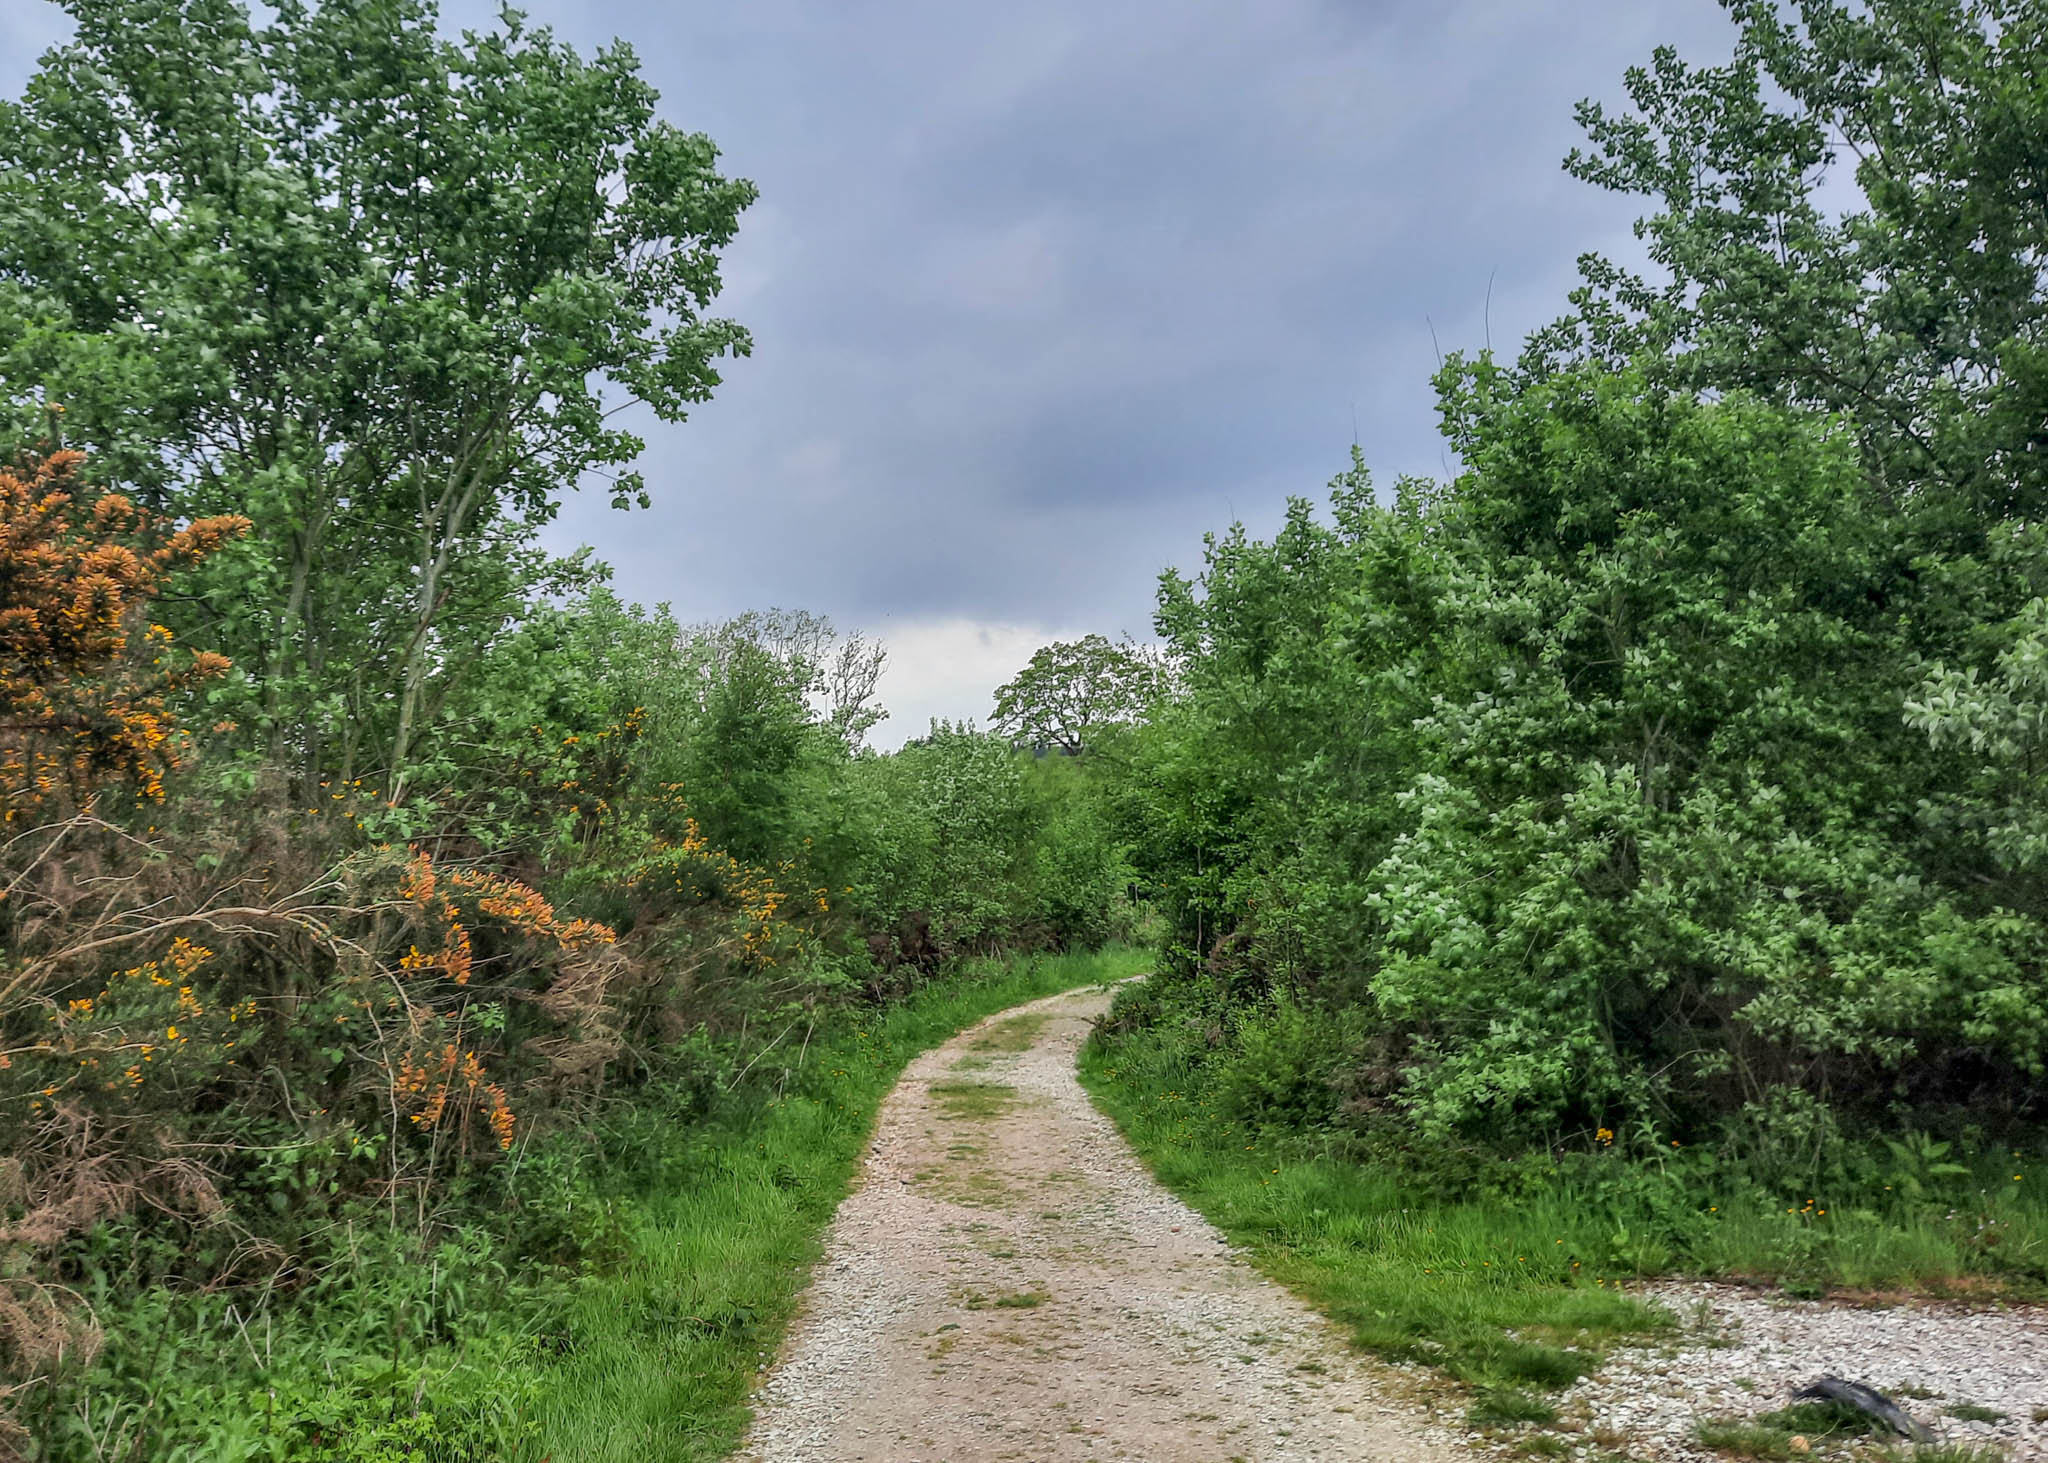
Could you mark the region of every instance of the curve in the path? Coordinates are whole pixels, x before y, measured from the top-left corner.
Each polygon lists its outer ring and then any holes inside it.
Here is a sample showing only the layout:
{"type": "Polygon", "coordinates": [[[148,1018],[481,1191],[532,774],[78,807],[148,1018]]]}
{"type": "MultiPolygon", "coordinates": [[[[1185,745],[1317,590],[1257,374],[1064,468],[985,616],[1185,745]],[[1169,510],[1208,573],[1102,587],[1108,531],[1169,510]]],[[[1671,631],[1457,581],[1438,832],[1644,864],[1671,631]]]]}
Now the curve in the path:
{"type": "Polygon", "coordinates": [[[1256,1274],[1205,1221],[1157,1184],[1078,1085],[1074,1055],[1109,998],[1099,990],[1052,997],[998,1016],[914,1061],[883,1107],[860,1184],[837,1214],[798,1323],[760,1393],[743,1457],[758,1463],[1070,1463],[1127,1458],[1159,1463],[1307,1460],[1447,1460],[1456,1448],[1390,1394],[1383,1371],[1350,1354],[1334,1330],[1291,1295],[1256,1274]]]}

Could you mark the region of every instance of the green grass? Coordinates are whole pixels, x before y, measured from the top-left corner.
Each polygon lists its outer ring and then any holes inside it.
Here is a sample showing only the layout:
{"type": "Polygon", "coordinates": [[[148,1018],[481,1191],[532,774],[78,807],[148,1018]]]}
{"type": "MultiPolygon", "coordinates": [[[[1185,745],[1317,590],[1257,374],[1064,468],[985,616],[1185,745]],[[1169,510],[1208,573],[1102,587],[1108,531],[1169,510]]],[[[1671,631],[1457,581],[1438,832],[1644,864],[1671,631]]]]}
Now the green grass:
{"type": "Polygon", "coordinates": [[[1791,1444],[1794,1434],[1781,1429],[1738,1418],[1707,1418],[1694,1423],[1693,1434],[1695,1441],[1707,1448],[1733,1458],[1768,1460],[1785,1460],[1793,1457],[1791,1444]]]}
{"type": "Polygon", "coordinates": [[[1040,1288],[1028,1291],[1011,1292],[990,1296],[978,1291],[966,1291],[959,1297],[961,1305],[968,1310],[979,1310],[991,1308],[1006,1309],[1035,1309],[1051,1299],[1050,1294],[1040,1288]]]}
{"type": "Polygon", "coordinates": [[[1968,1403],[1960,1403],[1947,1408],[1947,1415],[1958,1420],[1982,1422],[1996,1424],[2007,1420],[2008,1414],[1978,1404],[1968,1403]]]}
{"type": "Polygon", "coordinates": [[[1791,1294],[1812,1297],[1833,1291],[1908,1292],[1967,1297],[1993,1295],[2034,1300],[2048,1293],[2048,1207],[2041,1199],[2048,1186],[2036,1181],[2024,1190],[1999,1188],[2009,1166],[1994,1159],[1976,1161],[1983,1174],[1950,1200],[1917,1207],[1817,1200],[1812,1205],[1727,1194],[1711,1222],[1700,1225],[1670,1262],[1673,1268],[1704,1275],[1780,1281],[1791,1294]]]}
{"type": "Polygon", "coordinates": [[[1046,1292],[1034,1290],[1032,1291],[1011,1293],[996,1297],[993,1303],[997,1308],[1018,1309],[1027,1309],[1036,1308],[1051,1298],[1046,1292]]]}
{"type": "Polygon", "coordinates": [[[1883,1425],[1867,1413],[1845,1404],[1829,1401],[1810,1401],[1796,1403],[1759,1416],[1754,1420],[1764,1426],[1775,1427],[1791,1435],[1802,1435],[1811,1438],[1841,1436],[1861,1436],[1883,1431],[1883,1425]]]}
{"type": "Polygon", "coordinates": [[[658,1154],[665,1190],[642,1198],[627,1216],[626,1259],[587,1285],[561,1319],[555,1358],[545,1362],[539,1453],[555,1463],[684,1463],[721,1457],[734,1445],[749,1416],[747,1400],[759,1367],[773,1355],[818,1247],[823,1227],[847,1190],[877,1107],[909,1059],[989,1014],[1040,996],[1128,976],[1145,967],[1145,952],[1114,951],[1017,963],[980,979],[948,980],[813,1045],[811,1060],[821,1080],[711,1128],[677,1135],[688,1161],[658,1154]]]}
{"type": "MultiPolygon", "coordinates": [[[[1248,1129],[1231,1117],[1216,1072],[1229,1069],[1169,1006],[1148,1027],[1106,1026],[1081,1053],[1082,1081],[1162,1180],[1248,1251],[1253,1263],[1347,1328],[1356,1345],[1389,1360],[1426,1364],[1470,1388],[1475,1426],[1546,1422],[1544,1394],[1596,1369],[1608,1348],[1670,1331],[1680,1320],[1637,1301],[1630,1290],[1642,1277],[1678,1273],[1773,1281],[1798,1294],[1846,1290],[2035,1296],[2048,1272],[2048,1189],[2018,1154],[1980,1153],[1941,1203],[1909,1204],[1877,1178],[1863,1203],[1831,1204],[1823,1194],[1776,1197],[1703,1152],[1482,1160],[1479,1155],[1409,1152],[1386,1164],[1360,1157],[1360,1147],[1311,1133],[1248,1129]]],[[[1741,1457],[1788,1457],[1792,1438],[1842,1435],[1862,1422],[1800,1408],[1758,1419],[1707,1419],[1714,1447],[1741,1457]]]]}
{"type": "Polygon", "coordinates": [[[1082,1056],[1083,1082],[1161,1179],[1249,1252],[1256,1265],[1347,1328],[1358,1345],[1389,1360],[1429,1363],[1480,1391],[1479,1408],[1535,1410],[1548,1404],[1513,1401],[1528,1389],[1558,1389],[1591,1371],[1614,1341],[1652,1335],[1669,1326],[1668,1318],[1617,1289],[1623,1274],[1606,1263],[1614,1235],[1605,1219],[1540,1196],[1524,1204],[1441,1203],[1404,1188],[1396,1176],[1242,1135],[1216,1115],[1188,1068],[1146,1033],[1091,1044],[1082,1056]]]}
{"type": "MultiPolygon", "coordinates": [[[[1750,1418],[1720,1417],[1703,1418],[1694,1425],[1694,1440],[1705,1447],[1733,1458],[1787,1462],[1819,1451],[1818,1445],[1861,1441],[1886,1432],[1880,1423],[1864,1413],[1844,1405],[1823,1402],[1798,1404],[1750,1418]]],[[[2005,1463],[2002,1451],[1955,1444],[1916,1445],[1896,1442],[1879,1449],[1874,1456],[1896,1463],[2005,1463]]],[[[1873,1456],[1866,1450],[1851,1456],[1873,1456]]]]}
{"type": "Polygon", "coordinates": [[[1507,1388],[1497,1388],[1480,1392],[1467,1414],[1468,1421],[1481,1426],[1529,1422],[1546,1423],[1555,1421],[1558,1414],[1552,1405],[1540,1398],[1518,1390],[1507,1388]]]}
{"type": "Polygon", "coordinates": [[[1017,1098],[1016,1089],[1006,1084],[972,1081],[952,1081],[932,1084],[929,1091],[939,1105],[941,1118],[950,1121],[985,1121],[1001,1115],[1015,1106],[1017,1098]]]}
{"type": "Polygon", "coordinates": [[[1044,1012],[1020,1014],[993,1024],[988,1031],[969,1043],[970,1049],[979,1052],[1021,1052],[1029,1048],[1037,1038],[1049,1018],[1044,1012]]]}
{"type": "Polygon", "coordinates": [[[1805,1439],[1807,1447],[1826,1441],[1865,1437],[1884,1430],[1875,1419],[1849,1406],[1828,1402],[1800,1403],[1750,1418],[1714,1417],[1702,1419],[1694,1425],[1694,1439],[1707,1448],[1736,1458],[1784,1460],[1794,1458],[1802,1451],[1796,1440],[1805,1439]]]}

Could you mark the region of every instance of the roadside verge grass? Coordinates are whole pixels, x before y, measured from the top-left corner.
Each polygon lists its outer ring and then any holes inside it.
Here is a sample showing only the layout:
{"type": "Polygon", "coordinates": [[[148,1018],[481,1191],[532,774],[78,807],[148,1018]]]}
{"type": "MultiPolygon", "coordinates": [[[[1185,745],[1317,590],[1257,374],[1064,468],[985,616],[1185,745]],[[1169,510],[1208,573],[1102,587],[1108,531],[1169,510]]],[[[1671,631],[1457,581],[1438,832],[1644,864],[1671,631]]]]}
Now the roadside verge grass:
{"type": "Polygon", "coordinates": [[[1315,1152],[1309,1143],[1250,1136],[1218,1117],[1195,1072],[1150,1031],[1108,1038],[1100,1033],[1081,1054],[1082,1082],[1162,1181],[1248,1251],[1255,1265],[1348,1329],[1357,1345],[1385,1359],[1435,1366],[1475,1390],[1484,1419],[1541,1417],[1548,1409],[1528,1392],[1560,1388],[1595,1369],[1609,1345],[1669,1329],[1669,1317],[1618,1290],[1618,1278],[1592,1257],[1608,1254],[1610,1237],[1603,1223],[1540,1197],[1513,1209],[1498,1204],[1441,1202],[1405,1189],[1397,1177],[1315,1152]]]}
{"type": "MultiPolygon", "coordinates": [[[[1950,1163],[1946,1143],[1892,1142],[1862,1204],[1777,1194],[1708,1153],[1495,1156],[1489,1166],[1469,1151],[1397,1149],[1383,1162],[1364,1143],[1310,1128],[1252,1128],[1230,1103],[1233,1051],[1219,1051],[1189,1015],[1133,986],[1126,999],[1151,1019],[1112,1019],[1081,1051],[1082,1082],[1160,1179],[1246,1250],[1255,1264],[1345,1328],[1359,1348],[1391,1361],[1427,1365],[1468,1388],[1471,1426],[1521,1430],[1555,1420],[1554,1392],[1597,1369],[1611,1347],[1672,1335],[1681,1321],[1632,1293],[1637,1280],[1660,1275],[1701,1275],[1807,1294],[2029,1297],[2040,1293],[2048,1226],[2032,1164],[2017,1150],[1950,1163]],[[1938,1180],[1955,1190],[1953,1204],[1934,1203],[1926,1192],[1938,1180]]],[[[1767,1438],[1757,1428],[1783,1419],[1704,1423],[1714,1448],[1785,1447],[1813,1420],[1800,1414],[1767,1438]]],[[[1549,1452],[1553,1441],[1524,1436],[1525,1451],[1549,1452]]]]}
{"type": "Polygon", "coordinates": [[[552,1463],[691,1463],[725,1456],[746,1426],[750,1388],[786,1329],[826,1224],[848,1189],[881,1101],[910,1059],[994,1012],[1047,995],[1124,978],[1146,968],[1147,951],[1113,950],[1097,954],[1026,959],[937,982],[899,1005],[850,1017],[812,1042],[801,1079],[779,1095],[667,1135],[653,1134],[638,1161],[660,1179],[620,1209],[624,1259],[586,1282],[543,1337],[539,1448],[552,1463]]]}

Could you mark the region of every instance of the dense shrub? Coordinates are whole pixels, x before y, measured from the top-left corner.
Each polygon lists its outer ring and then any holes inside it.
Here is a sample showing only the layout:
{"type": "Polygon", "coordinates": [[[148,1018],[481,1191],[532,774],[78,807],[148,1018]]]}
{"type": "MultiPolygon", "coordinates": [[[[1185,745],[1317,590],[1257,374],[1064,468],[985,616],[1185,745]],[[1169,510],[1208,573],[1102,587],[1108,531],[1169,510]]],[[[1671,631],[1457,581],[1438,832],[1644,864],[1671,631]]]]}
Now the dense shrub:
{"type": "Polygon", "coordinates": [[[1163,836],[1147,847],[1175,890],[1187,956],[1251,996],[1278,982],[1341,1010],[1365,1010],[1382,1045],[1362,1095],[1395,1102],[1424,1128],[1551,1139],[1635,1123],[1698,1139],[1784,1089],[1876,1114],[1894,1104],[2032,1117],[2047,1055],[2040,904],[1979,839],[1935,838],[1928,811],[1966,797],[1979,763],[1907,724],[1929,622],[1949,615],[1948,588],[1929,572],[1906,578],[1872,514],[1852,438],[1830,424],[1739,399],[1704,404],[1632,375],[1580,370],[1509,391],[1485,366],[1447,380],[1447,405],[1468,470],[1449,488],[1377,508],[1347,479],[1326,529],[1299,511],[1272,546],[1230,539],[1214,548],[1201,592],[1169,580],[1161,610],[1188,689],[1147,753],[1163,836]],[[1177,847],[1190,810],[1221,809],[1190,852],[1177,847]]]}
{"type": "Polygon", "coordinates": [[[1179,992],[1159,1009],[1213,1078],[1236,1062],[1288,1088],[1307,1048],[1287,1039],[1286,1001],[1354,1027],[1301,1123],[1343,1113],[1357,1126],[1499,1149],[1704,1142],[1773,1173],[1845,1163],[1844,1132],[1936,1130],[1987,1144],[2048,1117],[2048,904],[2038,781],[2048,570],[2038,526],[2040,277],[2021,266],[2048,234],[2009,101],[2039,16],[2020,8],[1882,0],[1865,8],[1734,6],[1735,59],[1695,68],[1666,51],[1627,78],[1631,112],[1582,107],[1591,145],[1567,164],[1579,176],[1652,202],[1641,228],[1656,278],[1589,256],[1572,315],[1534,336],[1516,367],[1452,357],[1437,384],[1456,476],[1376,496],[1357,454],[1323,514],[1298,501],[1269,543],[1236,530],[1212,540],[1199,578],[1165,577],[1157,620],[1171,659],[1170,696],[1137,737],[1121,808],[1170,923],[1179,992]],[[1853,159],[1855,187],[1838,217],[1822,205],[1829,169],[1853,159]]]}

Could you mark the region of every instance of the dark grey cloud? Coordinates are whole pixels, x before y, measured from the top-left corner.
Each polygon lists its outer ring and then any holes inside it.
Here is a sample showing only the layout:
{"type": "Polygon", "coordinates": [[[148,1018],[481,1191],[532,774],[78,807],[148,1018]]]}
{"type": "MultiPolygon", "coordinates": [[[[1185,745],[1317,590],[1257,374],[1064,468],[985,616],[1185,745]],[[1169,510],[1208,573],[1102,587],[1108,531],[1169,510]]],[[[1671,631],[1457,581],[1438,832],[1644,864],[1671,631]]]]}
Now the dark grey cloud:
{"type": "Polygon", "coordinates": [[[699,10],[534,13],[585,40],[616,30],[634,40],[678,121],[710,130],[764,195],[732,257],[730,308],[756,330],[759,348],[687,427],[650,429],[657,510],[623,526],[586,500],[564,518],[617,562],[624,587],[708,613],[754,601],[805,602],[856,624],[943,616],[1144,630],[1157,569],[1196,554],[1201,532],[1239,516],[1269,523],[1286,492],[1318,492],[1356,436],[1383,472],[1436,471],[1441,461],[1428,382],[1436,347],[1510,344],[1560,308],[1581,249],[1626,246],[1632,207],[1562,176],[1576,98],[1618,94],[1621,71],[1667,39],[1692,54],[1726,50],[1725,22],[1713,0],[1328,4],[1304,0],[1129,1],[1018,6],[785,4],[699,10]]]}
{"type": "MultiPolygon", "coordinates": [[[[1579,96],[1619,97],[1622,71],[1668,41],[1690,57],[1726,54],[1728,29],[1715,0],[1059,0],[1017,5],[819,0],[590,5],[525,0],[532,19],[587,49],[621,36],[635,46],[671,120],[717,138],[730,168],[763,188],[729,257],[724,310],[752,327],[758,348],[687,425],[646,424],[653,511],[621,516],[594,493],[570,502],[554,537],[598,546],[627,594],[703,618],[769,604],[806,606],[881,632],[937,623],[1145,633],[1157,570],[1197,559],[1201,534],[1239,517],[1268,526],[1288,493],[1317,494],[1357,439],[1383,479],[1441,467],[1429,384],[1437,347],[1508,346],[1561,309],[1583,249],[1630,251],[1633,207],[1563,176],[1579,96]]],[[[0,84],[12,91],[60,20],[41,0],[0,0],[0,84]]],[[[447,8],[451,25],[487,25],[490,7],[466,0],[447,8]]]]}

